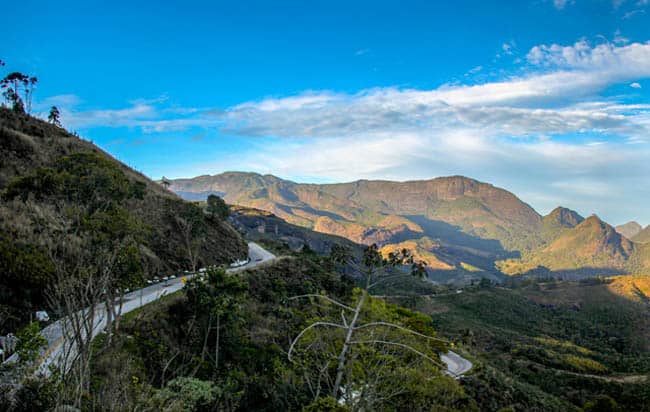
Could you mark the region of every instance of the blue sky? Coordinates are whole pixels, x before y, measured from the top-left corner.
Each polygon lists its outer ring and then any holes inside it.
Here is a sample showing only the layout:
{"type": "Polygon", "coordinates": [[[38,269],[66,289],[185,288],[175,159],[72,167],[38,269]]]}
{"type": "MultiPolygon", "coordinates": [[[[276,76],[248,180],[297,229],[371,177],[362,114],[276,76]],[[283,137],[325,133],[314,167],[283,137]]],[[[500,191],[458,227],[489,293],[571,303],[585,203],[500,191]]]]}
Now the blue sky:
{"type": "Polygon", "coordinates": [[[650,98],[650,6],[647,0],[533,0],[512,2],[349,1],[127,2],[14,2],[3,7],[6,16],[0,29],[3,40],[0,56],[7,64],[6,70],[18,70],[39,76],[35,110],[42,115],[53,103],[61,108],[65,125],[151,177],[187,177],[231,170],[260,171],[299,181],[331,182],[375,178],[403,180],[462,174],[509,189],[544,214],[560,204],[588,215],[594,212],[614,224],[633,219],[650,225],[650,98]]]}

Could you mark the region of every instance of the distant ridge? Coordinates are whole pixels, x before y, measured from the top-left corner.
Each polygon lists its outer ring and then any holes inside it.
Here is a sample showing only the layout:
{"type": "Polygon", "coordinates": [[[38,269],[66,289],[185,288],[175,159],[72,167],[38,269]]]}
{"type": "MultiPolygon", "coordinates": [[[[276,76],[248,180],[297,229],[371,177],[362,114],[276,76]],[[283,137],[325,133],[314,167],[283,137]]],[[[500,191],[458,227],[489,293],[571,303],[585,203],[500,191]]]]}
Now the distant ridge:
{"type": "Polygon", "coordinates": [[[405,244],[425,257],[438,272],[461,273],[466,276],[500,276],[497,266],[507,273],[523,273],[538,266],[565,272],[585,268],[600,268],[600,274],[621,274],[631,270],[629,261],[646,262],[636,257],[633,243],[596,216],[585,219],[577,212],[560,206],[543,217],[527,204],[508,191],[471,178],[460,176],[441,177],[425,180],[398,182],[382,180],[363,180],[334,184],[300,184],[270,175],[240,172],[227,172],[217,175],[173,180],[170,188],[183,196],[198,196],[211,192],[221,192],[228,203],[269,211],[290,223],[320,232],[344,237],[358,243],[366,244],[377,243],[386,250],[405,244]],[[496,264],[503,260],[509,260],[507,265],[496,264]]]}
{"type": "Polygon", "coordinates": [[[616,226],[615,230],[627,238],[632,239],[644,229],[639,223],[635,221],[631,221],[622,225],[616,226]]]}

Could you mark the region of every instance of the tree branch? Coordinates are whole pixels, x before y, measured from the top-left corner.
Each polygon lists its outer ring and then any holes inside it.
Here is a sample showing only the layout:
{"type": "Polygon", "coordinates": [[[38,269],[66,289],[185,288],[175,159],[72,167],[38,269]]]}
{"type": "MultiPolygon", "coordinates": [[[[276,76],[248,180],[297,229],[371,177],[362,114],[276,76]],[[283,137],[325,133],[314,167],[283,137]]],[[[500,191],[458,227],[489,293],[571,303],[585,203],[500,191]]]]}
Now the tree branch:
{"type": "Polygon", "coordinates": [[[449,343],[449,341],[443,339],[431,337],[402,326],[396,324],[385,322],[379,321],[381,322],[373,322],[361,325],[354,328],[357,330],[364,328],[378,326],[385,326],[395,328],[430,340],[438,341],[446,343],[449,343]]]}
{"type": "Polygon", "coordinates": [[[412,347],[412,346],[397,342],[386,341],[380,340],[370,340],[366,341],[351,341],[350,344],[380,344],[391,345],[401,347],[409,350],[424,358],[425,358],[441,368],[445,369],[444,365],[425,354],[412,347]]]}
{"type": "Polygon", "coordinates": [[[309,330],[315,327],[320,326],[326,326],[335,327],[339,328],[346,329],[345,327],[339,324],[328,322],[315,322],[310,325],[301,331],[292,342],[289,349],[288,354],[288,360],[293,362],[292,356],[292,352],[296,344],[305,333],[309,330]]]}
{"type": "Polygon", "coordinates": [[[316,297],[324,299],[334,304],[347,310],[353,311],[353,313],[355,309],[337,301],[324,295],[316,294],[306,294],[304,295],[300,295],[288,298],[289,300],[293,300],[301,298],[310,297],[316,297]]]}

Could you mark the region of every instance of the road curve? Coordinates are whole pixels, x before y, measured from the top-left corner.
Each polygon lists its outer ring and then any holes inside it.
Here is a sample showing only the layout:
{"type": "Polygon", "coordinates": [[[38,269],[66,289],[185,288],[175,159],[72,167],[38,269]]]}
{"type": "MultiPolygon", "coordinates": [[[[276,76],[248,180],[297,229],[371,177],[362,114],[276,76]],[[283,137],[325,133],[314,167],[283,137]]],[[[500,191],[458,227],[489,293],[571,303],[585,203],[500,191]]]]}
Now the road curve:
{"type": "MultiPolygon", "coordinates": [[[[197,275],[191,274],[162,282],[125,294],[121,314],[125,314],[182,289],[184,285],[182,278],[190,279],[197,275]]],[[[46,338],[48,343],[36,372],[45,376],[50,376],[50,366],[59,364],[64,353],[69,352],[69,343],[64,338],[64,318],[49,325],[41,331],[41,335],[46,338]]],[[[253,268],[261,264],[274,260],[277,257],[253,242],[248,243],[249,251],[249,262],[245,265],[235,268],[230,268],[226,271],[230,273],[253,268]]],[[[92,332],[93,338],[103,331],[106,326],[107,314],[104,305],[98,305],[95,317],[95,325],[92,332]]],[[[16,363],[19,356],[15,353],[4,362],[7,364],[16,363]]]]}
{"type": "Polygon", "coordinates": [[[451,376],[457,379],[461,377],[471,369],[473,365],[470,361],[462,357],[453,351],[449,351],[445,354],[440,355],[440,359],[447,365],[447,369],[446,373],[451,376]]]}
{"type": "MultiPolygon", "coordinates": [[[[64,318],[49,325],[41,331],[41,335],[46,338],[48,345],[44,351],[42,360],[36,371],[37,374],[41,374],[47,377],[51,373],[50,366],[59,364],[64,353],[69,352],[70,348],[65,346],[71,344],[64,339],[64,318]]],[[[125,294],[121,314],[125,314],[142,307],[163,297],[181,290],[184,284],[181,276],[177,278],[162,282],[125,294]]],[[[275,260],[277,257],[254,242],[249,242],[249,262],[241,267],[226,269],[230,273],[253,268],[261,264],[275,260]]],[[[441,355],[440,358],[447,366],[445,373],[457,379],[473,367],[471,362],[452,351],[441,355]]],[[[106,312],[103,305],[98,305],[95,323],[92,333],[93,338],[102,332],[106,326],[106,312]]],[[[16,352],[4,362],[7,364],[15,363],[19,360],[16,352]]],[[[189,280],[197,275],[182,276],[189,280]]]]}

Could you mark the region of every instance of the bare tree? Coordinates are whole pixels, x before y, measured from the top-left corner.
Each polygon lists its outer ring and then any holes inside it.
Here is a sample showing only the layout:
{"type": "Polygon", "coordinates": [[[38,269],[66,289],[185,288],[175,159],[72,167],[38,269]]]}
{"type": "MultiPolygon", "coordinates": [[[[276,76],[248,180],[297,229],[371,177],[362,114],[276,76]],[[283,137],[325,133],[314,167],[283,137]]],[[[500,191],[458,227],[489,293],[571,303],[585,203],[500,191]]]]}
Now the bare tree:
{"type": "Polygon", "coordinates": [[[27,78],[23,81],[25,100],[26,107],[27,113],[31,113],[32,107],[32,100],[35,88],[38,82],[38,78],[34,76],[30,76],[32,77],[27,78]]]}
{"type": "MultiPolygon", "coordinates": [[[[385,259],[375,244],[366,249],[360,262],[354,260],[347,250],[337,247],[333,249],[332,257],[338,262],[352,268],[363,286],[355,292],[355,304],[348,305],[325,295],[313,294],[294,296],[290,300],[303,299],[307,298],[321,301],[328,305],[336,307],[341,319],[336,321],[320,320],[313,322],[306,327],[292,340],[288,352],[289,361],[297,361],[294,354],[298,349],[298,344],[308,336],[312,337],[305,351],[317,351],[315,366],[316,377],[313,392],[316,398],[321,394],[321,381],[330,387],[330,395],[336,399],[342,396],[348,405],[353,407],[358,406],[365,397],[366,407],[380,400],[381,396],[373,396],[371,403],[368,398],[368,392],[375,391],[379,384],[377,380],[381,375],[375,374],[373,379],[365,379],[365,382],[355,382],[352,364],[368,350],[394,354],[407,352],[436,366],[443,367],[436,354],[427,353],[426,344],[424,348],[415,341],[435,342],[439,347],[448,341],[419,332],[396,323],[373,319],[366,321],[362,318],[368,317],[367,306],[372,300],[371,292],[375,287],[410,276],[422,276],[425,272],[424,263],[414,261],[412,254],[406,249],[391,253],[385,259]],[[333,378],[329,376],[332,364],[336,365],[333,378]],[[335,353],[331,353],[331,348],[338,348],[335,353]],[[405,270],[405,265],[410,265],[409,270],[405,270]]],[[[403,388],[394,387],[397,395],[403,388]]],[[[381,362],[385,363],[387,358],[380,355],[381,362]]],[[[395,395],[385,394],[383,398],[395,395]]]]}
{"type": "Polygon", "coordinates": [[[199,242],[195,238],[195,223],[191,217],[174,216],[174,222],[175,222],[183,241],[190,264],[194,273],[198,263],[199,256],[198,251],[199,242]]]}

